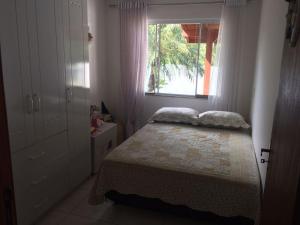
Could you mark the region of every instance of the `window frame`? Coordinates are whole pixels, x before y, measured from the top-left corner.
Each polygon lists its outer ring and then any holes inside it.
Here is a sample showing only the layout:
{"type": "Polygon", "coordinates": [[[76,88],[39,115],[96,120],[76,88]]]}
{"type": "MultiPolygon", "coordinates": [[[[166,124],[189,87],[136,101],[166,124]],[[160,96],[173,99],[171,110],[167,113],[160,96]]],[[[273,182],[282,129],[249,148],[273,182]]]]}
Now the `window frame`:
{"type": "Polygon", "coordinates": [[[146,97],[147,96],[151,96],[168,97],[185,98],[194,98],[192,99],[196,98],[203,99],[208,99],[209,95],[202,95],[194,94],[196,95],[180,94],[164,93],[159,93],[145,92],[146,97]]]}
{"type": "MultiPolygon", "coordinates": [[[[148,26],[150,25],[163,24],[204,24],[215,23],[220,24],[221,21],[220,18],[211,18],[207,19],[203,18],[199,18],[195,19],[152,19],[148,20],[147,29],[148,31],[148,26]]],[[[183,94],[161,93],[144,91],[145,95],[148,96],[154,96],[167,97],[186,98],[191,98],[208,99],[209,95],[203,95],[197,94],[198,82],[198,75],[196,78],[195,93],[194,95],[184,94],[183,94]]],[[[198,52],[198,56],[199,58],[199,54],[198,52]]]]}

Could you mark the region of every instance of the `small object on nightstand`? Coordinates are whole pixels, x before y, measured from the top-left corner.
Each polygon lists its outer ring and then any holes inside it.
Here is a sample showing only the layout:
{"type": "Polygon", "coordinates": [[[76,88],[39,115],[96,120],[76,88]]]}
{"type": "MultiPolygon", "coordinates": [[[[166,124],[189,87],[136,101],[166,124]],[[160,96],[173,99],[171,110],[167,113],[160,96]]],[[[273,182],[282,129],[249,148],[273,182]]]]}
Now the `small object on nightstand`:
{"type": "Polygon", "coordinates": [[[103,160],[107,154],[113,150],[117,145],[117,124],[113,123],[111,123],[103,122],[101,126],[95,131],[92,133],[91,138],[91,151],[92,169],[91,173],[93,174],[97,173],[103,160]]]}

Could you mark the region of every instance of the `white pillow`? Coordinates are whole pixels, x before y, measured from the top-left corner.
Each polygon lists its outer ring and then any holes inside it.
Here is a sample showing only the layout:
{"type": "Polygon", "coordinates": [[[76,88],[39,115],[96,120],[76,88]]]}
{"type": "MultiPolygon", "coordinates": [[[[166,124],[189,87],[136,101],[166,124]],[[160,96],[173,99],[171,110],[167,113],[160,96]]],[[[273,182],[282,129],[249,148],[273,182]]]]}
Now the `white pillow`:
{"type": "Polygon", "coordinates": [[[180,123],[197,125],[198,123],[198,116],[199,112],[196,110],[189,108],[166,107],[165,107],[164,107],[160,109],[151,117],[150,121],[159,122],[163,122],[180,123]]]}
{"type": "Polygon", "coordinates": [[[202,125],[216,127],[238,128],[243,128],[247,129],[251,127],[246,123],[244,119],[240,114],[232,112],[222,111],[209,111],[199,114],[198,122],[202,125]]]}

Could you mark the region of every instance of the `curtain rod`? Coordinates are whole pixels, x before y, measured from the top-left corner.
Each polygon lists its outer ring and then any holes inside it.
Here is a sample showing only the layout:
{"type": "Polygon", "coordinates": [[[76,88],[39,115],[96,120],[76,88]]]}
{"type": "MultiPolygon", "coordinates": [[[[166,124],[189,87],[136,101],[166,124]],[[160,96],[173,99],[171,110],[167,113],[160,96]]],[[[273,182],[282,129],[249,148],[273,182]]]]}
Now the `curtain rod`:
{"type": "MultiPolygon", "coordinates": [[[[191,5],[208,4],[224,4],[225,2],[225,0],[219,0],[215,1],[206,1],[196,2],[192,2],[176,3],[149,3],[148,6],[157,6],[174,5],[191,5]]],[[[118,4],[109,4],[110,7],[118,7],[118,4]]]]}

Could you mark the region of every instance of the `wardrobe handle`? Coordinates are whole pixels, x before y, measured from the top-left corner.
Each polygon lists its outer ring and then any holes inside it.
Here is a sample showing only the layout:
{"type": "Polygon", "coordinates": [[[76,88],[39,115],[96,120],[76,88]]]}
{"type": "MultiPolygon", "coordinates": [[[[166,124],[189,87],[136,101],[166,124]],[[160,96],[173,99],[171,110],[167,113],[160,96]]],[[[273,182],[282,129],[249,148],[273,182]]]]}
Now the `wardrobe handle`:
{"type": "Polygon", "coordinates": [[[33,97],[33,108],[34,112],[39,112],[40,110],[40,97],[36,94],[34,94],[33,97]]]}
{"type": "Polygon", "coordinates": [[[72,92],[71,88],[67,88],[66,91],[66,97],[67,103],[71,103],[72,97],[72,92]]]}
{"type": "Polygon", "coordinates": [[[48,178],[46,177],[48,176],[43,176],[38,180],[36,180],[32,181],[32,185],[37,185],[41,183],[48,178]]]}
{"type": "Polygon", "coordinates": [[[28,114],[32,114],[33,112],[33,100],[32,96],[28,94],[26,97],[26,104],[27,112],[28,114]]]}
{"type": "Polygon", "coordinates": [[[35,160],[39,158],[40,158],[46,154],[47,153],[43,152],[42,153],[36,156],[29,156],[29,160],[35,160]]]}
{"type": "Polygon", "coordinates": [[[45,199],[41,201],[41,202],[34,205],[33,207],[36,209],[40,208],[41,207],[46,203],[48,202],[48,198],[45,198],[45,199]]]}

